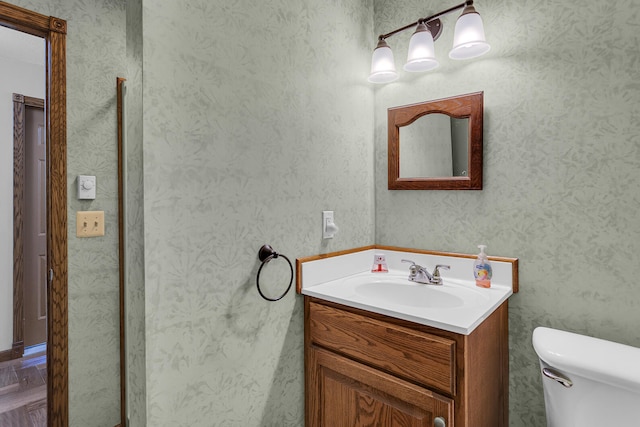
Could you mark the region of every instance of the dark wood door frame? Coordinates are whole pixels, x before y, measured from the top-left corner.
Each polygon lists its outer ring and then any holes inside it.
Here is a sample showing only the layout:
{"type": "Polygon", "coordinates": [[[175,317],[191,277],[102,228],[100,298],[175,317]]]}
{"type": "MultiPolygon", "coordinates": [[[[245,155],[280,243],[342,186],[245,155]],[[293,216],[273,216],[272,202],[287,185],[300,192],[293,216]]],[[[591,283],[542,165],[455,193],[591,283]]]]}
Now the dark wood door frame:
{"type": "Polygon", "coordinates": [[[0,359],[15,359],[23,356],[24,350],[24,275],[25,271],[24,244],[25,180],[26,167],[25,162],[26,141],[25,128],[26,107],[44,109],[46,102],[42,99],[30,97],[13,93],[13,127],[14,159],[13,168],[14,192],[13,204],[14,218],[13,275],[13,339],[12,348],[3,358],[0,354],[0,359]]]}
{"type": "Polygon", "coordinates": [[[47,146],[47,247],[48,269],[51,273],[48,287],[47,358],[47,419],[49,427],[68,427],[68,309],[67,290],[68,280],[67,257],[67,229],[66,110],[66,36],[67,24],[65,20],[41,14],[0,1],[0,25],[41,37],[45,40],[46,52],[46,98],[45,111],[47,146]]]}
{"type": "Polygon", "coordinates": [[[127,391],[126,352],[126,325],[125,306],[126,265],[125,258],[126,245],[125,238],[125,227],[126,227],[124,202],[125,198],[124,161],[126,156],[124,144],[125,137],[124,132],[124,103],[125,91],[124,86],[126,79],[119,77],[116,80],[117,115],[117,129],[118,187],[119,261],[119,284],[120,326],[120,387],[121,421],[120,426],[127,426],[127,402],[126,395],[127,391]]]}

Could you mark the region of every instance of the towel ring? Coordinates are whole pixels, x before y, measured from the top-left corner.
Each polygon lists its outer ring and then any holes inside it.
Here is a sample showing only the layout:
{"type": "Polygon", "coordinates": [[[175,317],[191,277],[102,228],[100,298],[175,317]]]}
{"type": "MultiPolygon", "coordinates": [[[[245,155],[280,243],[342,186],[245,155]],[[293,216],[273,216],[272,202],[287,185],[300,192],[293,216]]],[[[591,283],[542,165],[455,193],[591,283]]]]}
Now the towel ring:
{"type": "Polygon", "coordinates": [[[263,299],[274,302],[280,300],[288,293],[291,288],[293,281],[294,274],[293,269],[291,262],[285,255],[279,254],[269,245],[265,244],[259,249],[258,257],[262,263],[258,270],[256,282],[258,292],[263,299]],[[291,273],[289,284],[283,294],[276,298],[271,298],[264,295],[261,289],[260,284],[260,275],[263,267],[269,262],[273,259],[279,258],[277,257],[282,257],[288,262],[290,269],[290,275],[291,273]]]}

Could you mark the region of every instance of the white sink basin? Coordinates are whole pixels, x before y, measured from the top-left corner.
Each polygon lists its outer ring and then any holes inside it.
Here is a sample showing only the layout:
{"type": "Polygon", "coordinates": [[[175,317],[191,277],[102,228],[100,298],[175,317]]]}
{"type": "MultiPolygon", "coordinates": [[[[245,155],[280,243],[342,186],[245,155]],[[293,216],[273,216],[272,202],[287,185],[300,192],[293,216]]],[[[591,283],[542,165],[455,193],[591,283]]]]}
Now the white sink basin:
{"type": "Polygon", "coordinates": [[[488,300],[488,296],[476,290],[454,285],[447,282],[443,285],[433,285],[421,284],[409,281],[407,277],[382,277],[361,276],[344,279],[344,286],[352,286],[356,295],[364,300],[401,306],[418,307],[434,309],[450,309],[476,306],[488,300]]]}
{"type": "Polygon", "coordinates": [[[444,285],[431,285],[415,283],[408,280],[408,274],[392,271],[388,273],[359,273],[322,283],[303,289],[303,294],[346,305],[458,333],[469,334],[504,301],[512,294],[511,289],[503,286],[493,286],[488,289],[478,288],[473,281],[444,278],[444,285]]]}

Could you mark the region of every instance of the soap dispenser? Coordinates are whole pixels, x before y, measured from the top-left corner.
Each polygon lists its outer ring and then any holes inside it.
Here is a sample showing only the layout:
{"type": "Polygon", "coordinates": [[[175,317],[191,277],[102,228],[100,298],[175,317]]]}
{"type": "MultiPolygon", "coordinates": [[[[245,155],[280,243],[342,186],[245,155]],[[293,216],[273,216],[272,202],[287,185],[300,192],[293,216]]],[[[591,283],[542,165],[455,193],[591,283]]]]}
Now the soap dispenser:
{"type": "Polygon", "coordinates": [[[477,287],[488,288],[491,286],[492,268],[490,263],[485,252],[486,245],[478,245],[480,252],[477,257],[474,263],[473,271],[477,287]]]}
{"type": "Polygon", "coordinates": [[[376,253],[375,255],[374,253],[374,258],[373,265],[371,271],[373,273],[387,273],[388,271],[385,254],[381,253],[376,253]]]}

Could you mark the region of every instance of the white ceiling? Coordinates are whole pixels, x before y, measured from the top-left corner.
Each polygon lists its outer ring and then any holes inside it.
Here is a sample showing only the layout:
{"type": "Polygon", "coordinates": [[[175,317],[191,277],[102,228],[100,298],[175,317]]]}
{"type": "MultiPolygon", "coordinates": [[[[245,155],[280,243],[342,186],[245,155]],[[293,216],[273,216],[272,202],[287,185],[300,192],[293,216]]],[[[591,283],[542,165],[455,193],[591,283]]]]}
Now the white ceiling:
{"type": "Polygon", "coordinates": [[[44,39],[39,37],[0,26],[0,60],[11,60],[24,62],[44,66],[45,60],[45,46],[44,39]]]}

